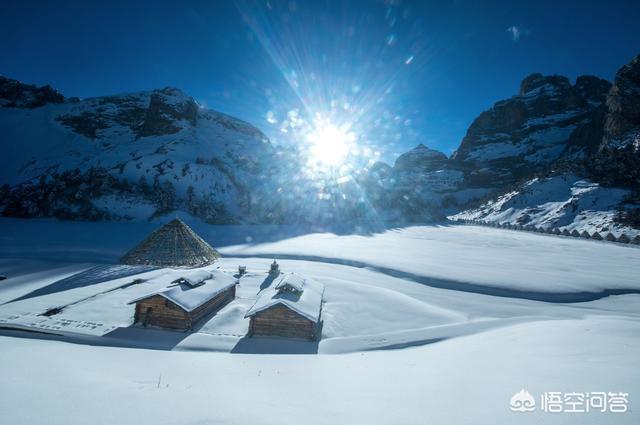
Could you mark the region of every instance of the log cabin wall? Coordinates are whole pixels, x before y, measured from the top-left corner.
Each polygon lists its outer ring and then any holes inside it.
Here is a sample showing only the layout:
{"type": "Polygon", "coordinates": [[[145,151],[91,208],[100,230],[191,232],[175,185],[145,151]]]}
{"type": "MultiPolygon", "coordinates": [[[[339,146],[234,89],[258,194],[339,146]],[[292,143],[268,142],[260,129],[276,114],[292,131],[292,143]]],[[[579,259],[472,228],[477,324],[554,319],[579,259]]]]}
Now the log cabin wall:
{"type": "Polygon", "coordinates": [[[235,292],[236,286],[233,285],[202,305],[190,312],[185,311],[183,308],[161,296],[157,295],[151,297],[140,301],[136,303],[135,315],[134,319],[135,323],[139,323],[145,326],[154,326],[172,329],[189,330],[201,319],[206,316],[217,311],[235,298],[235,292]]]}
{"type": "Polygon", "coordinates": [[[250,322],[250,332],[251,336],[270,336],[301,339],[315,340],[317,327],[315,323],[292,310],[286,307],[280,305],[276,305],[253,315],[250,322]]]}
{"type": "Polygon", "coordinates": [[[186,312],[179,306],[159,295],[156,295],[140,301],[136,304],[135,318],[135,322],[148,326],[148,325],[174,329],[189,329],[191,326],[191,321],[186,312]]]}

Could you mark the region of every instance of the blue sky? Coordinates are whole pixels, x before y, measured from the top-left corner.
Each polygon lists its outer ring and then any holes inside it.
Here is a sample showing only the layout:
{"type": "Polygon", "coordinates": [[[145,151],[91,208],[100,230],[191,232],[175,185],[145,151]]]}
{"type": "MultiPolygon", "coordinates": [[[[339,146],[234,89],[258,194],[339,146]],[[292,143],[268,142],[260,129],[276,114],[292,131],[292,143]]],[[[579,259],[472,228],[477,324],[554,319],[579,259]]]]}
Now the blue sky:
{"type": "Polygon", "coordinates": [[[640,3],[636,1],[551,1],[547,2],[441,1],[246,1],[46,2],[4,0],[0,23],[0,74],[29,83],[51,84],[68,96],[88,97],[172,86],[181,88],[204,105],[252,122],[277,143],[296,143],[300,135],[294,126],[301,121],[312,122],[318,114],[352,127],[364,143],[379,151],[387,161],[420,142],[450,154],[458,145],[471,121],[496,101],[516,94],[520,80],[530,73],[559,74],[572,78],[588,73],[612,80],[616,70],[640,52],[640,3]]]}

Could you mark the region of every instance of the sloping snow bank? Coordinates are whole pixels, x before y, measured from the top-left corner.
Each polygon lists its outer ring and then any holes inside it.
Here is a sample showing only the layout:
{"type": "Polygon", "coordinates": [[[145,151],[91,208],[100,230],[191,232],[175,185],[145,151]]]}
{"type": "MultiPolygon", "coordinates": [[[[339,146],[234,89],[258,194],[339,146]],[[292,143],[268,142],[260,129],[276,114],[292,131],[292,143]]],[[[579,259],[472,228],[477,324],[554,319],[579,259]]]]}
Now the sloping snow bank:
{"type": "Polygon", "coordinates": [[[610,318],[565,320],[527,323],[417,348],[330,356],[252,355],[217,353],[173,352],[97,347],[38,340],[0,337],[0,375],[5,383],[0,390],[0,409],[4,422],[17,425],[47,422],[51,425],[114,424],[194,425],[207,423],[242,424],[314,425],[319,423],[383,425],[398,423],[409,425],[431,423],[454,425],[476,423],[507,424],[600,424],[604,423],[637,424],[640,407],[640,327],[639,322],[610,318]],[[518,413],[509,410],[509,399],[523,387],[538,399],[542,393],[551,391],[572,392],[606,391],[629,393],[629,412],[616,414],[595,412],[578,414],[534,412],[518,413]],[[64,396],[55,396],[53,388],[63,389],[64,396]]]}

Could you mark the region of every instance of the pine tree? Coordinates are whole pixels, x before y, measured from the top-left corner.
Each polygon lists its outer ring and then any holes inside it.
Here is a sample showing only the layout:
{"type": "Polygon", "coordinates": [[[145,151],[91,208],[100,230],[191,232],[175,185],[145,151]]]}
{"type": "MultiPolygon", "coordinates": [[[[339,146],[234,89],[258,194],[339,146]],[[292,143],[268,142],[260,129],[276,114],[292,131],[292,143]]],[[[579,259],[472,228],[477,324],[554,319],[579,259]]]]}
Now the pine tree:
{"type": "Polygon", "coordinates": [[[158,207],[159,211],[164,212],[170,211],[175,209],[176,197],[176,191],[172,183],[167,180],[161,185],[161,189],[158,194],[159,194],[159,198],[158,207]]]}
{"type": "Polygon", "coordinates": [[[9,185],[7,184],[5,184],[0,187],[0,205],[4,204],[6,199],[8,198],[11,191],[11,189],[9,185]]]}
{"type": "Polygon", "coordinates": [[[138,189],[141,194],[145,195],[145,196],[149,194],[150,190],[150,188],[146,178],[145,175],[142,175],[139,180],[138,185],[138,189]]]}
{"type": "Polygon", "coordinates": [[[195,190],[193,186],[189,185],[187,189],[186,198],[186,206],[188,211],[192,213],[195,213],[197,208],[197,203],[196,199],[195,190]]]}

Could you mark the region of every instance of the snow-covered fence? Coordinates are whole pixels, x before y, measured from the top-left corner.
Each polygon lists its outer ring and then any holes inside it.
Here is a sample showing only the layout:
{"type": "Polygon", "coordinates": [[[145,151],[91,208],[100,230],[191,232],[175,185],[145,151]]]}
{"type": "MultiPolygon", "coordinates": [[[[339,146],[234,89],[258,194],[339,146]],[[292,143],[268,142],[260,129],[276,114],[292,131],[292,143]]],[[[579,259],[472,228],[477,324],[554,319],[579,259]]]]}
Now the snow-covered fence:
{"type": "Polygon", "coordinates": [[[630,243],[630,239],[627,235],[623,233],[617,238],[617,242],[619,243],[623,243],[627,244],[630,243]]]}
{"type": "Polygon", "coordinates": [[[566,228],[562,229],[555,227],[534,226],[533,224],[524,225],[517,223],[490,221],[485,221],[477,219],[457,219],[453,222],[460,224],[474,225],[521,231],[526,231],[557,236],[574,237],[627,244],[640,244],[640,235],[637,235],[635,238],[631,239],[624,233],[617,237],[612,232],[602,233],[596,231],[592,234],[585,230],[581,232],[575,229],[571,231],[566,228]]]}

